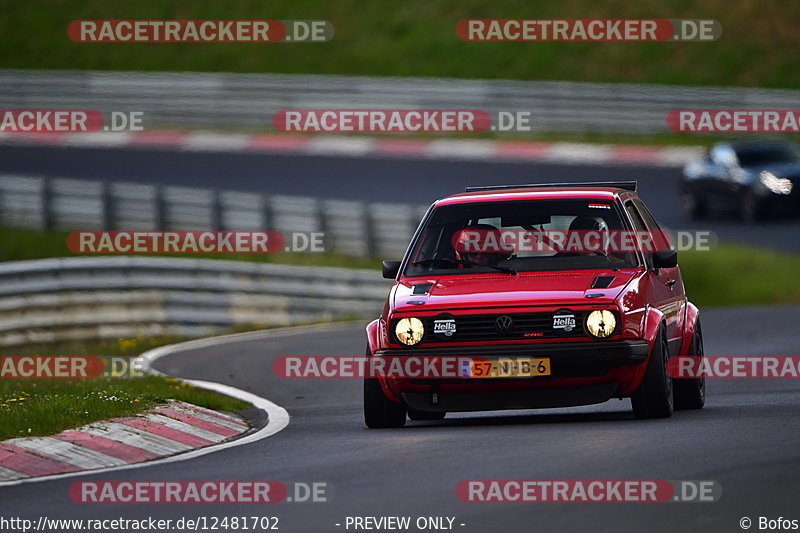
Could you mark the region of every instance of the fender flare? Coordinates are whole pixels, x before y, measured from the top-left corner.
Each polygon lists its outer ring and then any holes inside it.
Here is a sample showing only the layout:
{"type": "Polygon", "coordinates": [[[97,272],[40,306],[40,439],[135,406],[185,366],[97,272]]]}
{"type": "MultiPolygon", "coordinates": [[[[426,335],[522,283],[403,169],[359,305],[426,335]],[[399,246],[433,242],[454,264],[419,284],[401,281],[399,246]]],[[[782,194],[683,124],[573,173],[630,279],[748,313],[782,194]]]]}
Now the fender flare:
{"type": "Polygon", "coordinates": [[[699,308],[691,302],[687,301],[686,308],[686,312],[682,334],[681,351],[680,349],[679,357],[683,357],[687,356],[692,343],[692,340],[696,330],[700,315],[699,308]]]}
{"type": "Polygon", "coordinates": [[[647,367],[649,363],[656,337],[664,321],[664,314],[659,310],[652,306],[648,306],[645,312],[644,323],[641,333],[641,337],[648,342],[649,347],[647,360],[637,365],[635,371],[628,382],[620,392],[621,396],[626,396],[631,394],[639,385],[644,376],[647,367]]]}
{"type": "Polygon", "coordinates": [[[381,347],[380,338],[381,340],[381,333],[380,320],[376,319],[366,325],[366,330],[368,349],[370,356],[381,347]]]}
{"type": "Polygon", "coordinates": [[[642,331],[642,337],[650,344],[650,348],[648,356],[648,362],[649,360],[649,356],[652,351],[653,342],[664,320],[664,313],[652,306],[648,306],[645,316],[645,320],[644,327],[642,331]]]}
{"type": "MultiPolygon", "coordinates": [[[[375,319],[366,326],[367,342],[367,357],[372,357],[375,351],[381,349],[382,345],[381,339],[383,338],[383,328],[380,319],[375,319]]],[[[384,376],[379,375],[377,378],[385,395],[391,400],[398,403],[403,403],[402,398],[396,393],[388,379],[384,376]]]]}

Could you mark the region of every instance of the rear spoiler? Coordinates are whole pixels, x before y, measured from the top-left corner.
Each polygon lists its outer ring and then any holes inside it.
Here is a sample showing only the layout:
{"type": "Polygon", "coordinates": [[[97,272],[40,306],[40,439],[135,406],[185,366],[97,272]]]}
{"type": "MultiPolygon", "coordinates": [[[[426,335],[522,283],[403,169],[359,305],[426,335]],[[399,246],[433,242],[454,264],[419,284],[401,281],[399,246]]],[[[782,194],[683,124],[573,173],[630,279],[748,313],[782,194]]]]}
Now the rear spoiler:
{"type": "Polygon", "coordinates": [[[636,180],[631,181],[603,182],[584,182],[562,183],[549,183],[529,184],[507,185],[481,186],[469,186],[465,188],[465,192],[473,192],[510,189],[529,188],[554,187],[609,187],[618,188],[634,192],[639,188],[636,180]]]}

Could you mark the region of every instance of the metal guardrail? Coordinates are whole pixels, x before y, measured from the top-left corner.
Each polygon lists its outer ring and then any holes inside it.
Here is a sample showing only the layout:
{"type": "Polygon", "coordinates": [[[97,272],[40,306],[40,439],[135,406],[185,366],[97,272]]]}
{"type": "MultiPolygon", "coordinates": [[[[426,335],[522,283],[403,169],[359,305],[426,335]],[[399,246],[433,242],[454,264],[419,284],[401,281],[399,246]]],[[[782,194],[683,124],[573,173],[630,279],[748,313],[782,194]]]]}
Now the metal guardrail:
{"type": "Polygon", "coordinates": [[[119,182],[106,182],[61,178],[0,175],[0,226],[47,230],[123,230],[130,231],[183,230],[277,230],[285,234],[322,232],[325,250],[353,256],[397,257],[402,255],[409,239],[424,214],[426,207],[417,205],[317,199],[309,197],[271,195],[174,186],[164,186],[119,182]]]}
{"type": "Polygon", "coordinates": [[[53,259],[0,263],[0,346],[10,347],[60,341],[111,339],[138,335],[155,336],[165,334],[196,336],[223,332],[239,325],[281,326],[344,317],[370,318],[379,315],[390,284],[375,271],[356,269],[309,267],[217,260],[120,256],[53,259]]]}
{"type": "Polygon", "coordinates": [[[666,132],[666,114],[675,109],[797,109],[800,105],[800,91],[794,90],[532,81],[444,79],[262,74],[205,73],[0,70],[0,109],[93,109],[106,113],[113,111],[144,111],[147,126],[153,128],[236,127],[270,129],[272,115],[281,109],[482,109],[492,114],[501,111],[531,111],[533,132],[605,132],[650,133],[666,132]]]}

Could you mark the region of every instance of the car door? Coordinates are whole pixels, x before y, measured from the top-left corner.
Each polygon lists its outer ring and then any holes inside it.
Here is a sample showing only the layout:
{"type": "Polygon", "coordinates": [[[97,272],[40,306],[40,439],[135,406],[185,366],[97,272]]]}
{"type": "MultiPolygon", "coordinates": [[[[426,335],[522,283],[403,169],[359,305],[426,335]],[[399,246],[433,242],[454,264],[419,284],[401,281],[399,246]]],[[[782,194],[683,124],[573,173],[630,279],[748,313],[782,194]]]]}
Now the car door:
{"type": "MultiPolygon", "coordinates": [[[[645,277],[648,295],[648,303],[661,311],[664,315],[666,323],[666,330],[671,352],[675,354],[677,340],[679,343],[679,333],[682,327],[682,318],[685,302],[685,295],[682,281],[678,267],[654,269],[653,264],[653,252],[645,250],[643,254],[647,270],[645,277]]],[[[638,198],[624,202],[625,208],[636,231],[645,231],[651,234],[662,233],[655,220],[640,200],[638,198]]]]}

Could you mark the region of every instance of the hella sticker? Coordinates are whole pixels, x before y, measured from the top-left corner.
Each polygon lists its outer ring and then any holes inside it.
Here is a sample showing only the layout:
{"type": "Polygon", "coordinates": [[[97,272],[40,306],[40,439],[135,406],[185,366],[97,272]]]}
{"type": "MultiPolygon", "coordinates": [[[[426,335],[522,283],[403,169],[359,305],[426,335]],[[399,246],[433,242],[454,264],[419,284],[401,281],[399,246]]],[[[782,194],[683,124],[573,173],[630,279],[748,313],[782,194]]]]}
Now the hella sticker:
{"type": "Polygon", "coordinates": [[[576,320],[574,315],[570,313],[559,313],[553,316],[553,330],[560,330],[564,332],[571,332],[576,326],[576,320]]]}
{"type": "Polygon", "coordinates": [[[433,332],[434,334],[443,335],[449,337],[456,333],[456,326],[455,319],[450,318],[448,319],[438,319],[434,320],[434,327],[433,332]]]}

